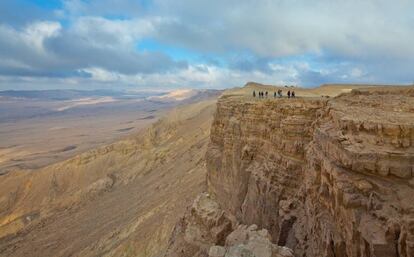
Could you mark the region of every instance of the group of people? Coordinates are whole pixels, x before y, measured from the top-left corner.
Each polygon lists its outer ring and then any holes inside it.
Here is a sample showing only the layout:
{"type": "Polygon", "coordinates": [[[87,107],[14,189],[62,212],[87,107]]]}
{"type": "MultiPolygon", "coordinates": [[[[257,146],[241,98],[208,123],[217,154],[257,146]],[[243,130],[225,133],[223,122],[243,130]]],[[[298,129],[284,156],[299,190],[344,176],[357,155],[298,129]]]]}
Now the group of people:
{"type": "MultiPolygon", "coordinates": [[[[258,93],[258,97],[261,98],[267,98],[268,96],[268,91],[259,91],[258,93]]],[[[281,98],[283,97],[281,88],[278,91],[273,93],[274,98],[278,98],[277,97],[281,98]]],[[[287,97],[290,98],[295,98],[295,92],[289,90],[287,93],[287,97]]],[[[256,97],[256,92],[254,89],[253,93],[253,97],[256,97]]]]}
{"type": "MultiPolygon", "coordinates": [[[[267,92],[261,91],[258,92],[258,97],[260,98],[264,98],[266,97],[267,99],[268,95],[268,92],[266,91],[267,92]]],[[[253,97],[256,97],[256,93],[257,92],[253,91],[253,97]]]]}

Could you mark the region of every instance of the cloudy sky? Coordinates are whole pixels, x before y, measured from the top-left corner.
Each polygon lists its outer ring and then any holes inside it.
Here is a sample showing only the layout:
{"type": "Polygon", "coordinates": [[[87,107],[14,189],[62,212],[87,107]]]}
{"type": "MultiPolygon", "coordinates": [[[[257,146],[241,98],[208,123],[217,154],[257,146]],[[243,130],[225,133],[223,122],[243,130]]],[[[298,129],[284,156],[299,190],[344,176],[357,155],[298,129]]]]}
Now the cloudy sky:
{"type": "Polygon", "coordinates": [[[277,84],[298,84],[304,86],[312,86],[332,82],[361,83],[397,83],[412,84],[414,79],[414,1],[410,0],[313,0],[138,0],[0,0],[0,89],[48,89],[52,88],[152,90],[182,88],[222,88],[242,85],[248,81],[277,84]]]}

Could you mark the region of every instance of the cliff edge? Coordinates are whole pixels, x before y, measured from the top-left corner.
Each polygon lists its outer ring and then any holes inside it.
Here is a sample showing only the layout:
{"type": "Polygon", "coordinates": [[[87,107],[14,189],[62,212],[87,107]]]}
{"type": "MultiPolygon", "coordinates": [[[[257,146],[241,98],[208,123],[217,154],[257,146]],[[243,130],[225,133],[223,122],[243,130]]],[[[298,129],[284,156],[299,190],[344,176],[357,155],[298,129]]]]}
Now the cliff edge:
{"type": "MultiPolygon", "coordinates": [[[[337,256],[360,257],[407,257],[414,256],[414,202],[410,199],[414,192],[414,87],[353,87],[349,89],[325,86],[331,97],[321,97],[321,89],[309,90],[294,89],[299,97],[294,99],[280,98],[257,99],[250,96],[252,90],[260,90],[261,86],[257,84],[249,84],[241,90],[235,90],[225,94],[219,99],[211,130],[210,141],[206,157],[208,193],[199,197],[177,226],[171,238],[167,256],[289,256],[326,257],[337,256]],[[235,232],[241,239],[234,243],[235,232]]],[[[274,88],[265,85],[264,89],[273,92],[274,88]]]]}

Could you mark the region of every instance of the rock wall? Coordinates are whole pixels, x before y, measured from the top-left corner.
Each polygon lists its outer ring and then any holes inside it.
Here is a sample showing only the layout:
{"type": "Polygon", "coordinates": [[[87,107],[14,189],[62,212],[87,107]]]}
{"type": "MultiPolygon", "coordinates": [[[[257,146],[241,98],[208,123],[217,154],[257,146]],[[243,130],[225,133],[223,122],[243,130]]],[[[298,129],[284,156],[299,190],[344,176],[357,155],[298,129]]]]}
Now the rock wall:
{"type": "Polygon", "coordinates": [[[307,256],[348,256],[405,257],[414,256],[414,201],[410,200],[414,192],[413,176],[414,168],[414,89],[396,91],[355,91],[329,102],[327,109],[322,110],[323,114],[314,133],[314,138],[307,149],[306,157],[304,193],[306,197],[303,203],[305,214],[302,218],[308,240],[304,245],[310,247],[306,250],[307,256]]]}
{"type": "Polygon", "coordinates": [[[291,199],[298,199],[298,194],[304,179],[302,170],[305,164],[305,147],[312,139],[312,124],[318,115],[318,111],[326,105],[326,100],[309,100],[297,99],[293,102],[288,99],[283,99],[276,101],[244,101],[223,97],[218,102],[216,115],[211,129],[211,141],[207,155],[208,179],[209,190],[226,211],[232,214],[241,222],[245,224],[255,224],[268,229],[274,241],[279,241],[284,245],[289,238],[289,230],[295,218],[284,214],[283,210],[288,210],[290,204],[297,204],[291,199]]]}
{"type": "MultiPolygon", "coordinates": [[[[357,257],[414,257],[414,201],[410,200],[414,192],[414,88],[408,87],[388,89],[355,89],[350,93],[333,98],[310,97],[291,99],[256,99],[244,96],[227,94],[219,99],[211,131],[211,139],[207,154],[207,183],[210,196],[224,212],[233,229],[242,224],[255,224],[269,232],[273,243],[293,249],[295,256],[322,257],[340,256],[357,257]]],[[[208,256],[206,248],[200,256],[208,256]]]]}

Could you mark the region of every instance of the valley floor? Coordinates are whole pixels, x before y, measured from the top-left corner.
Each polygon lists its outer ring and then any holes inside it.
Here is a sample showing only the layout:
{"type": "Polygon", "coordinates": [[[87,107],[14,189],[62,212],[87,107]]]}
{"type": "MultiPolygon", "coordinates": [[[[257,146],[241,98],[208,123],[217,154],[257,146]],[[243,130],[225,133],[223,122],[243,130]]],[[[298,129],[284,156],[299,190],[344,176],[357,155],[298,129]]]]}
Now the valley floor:
{"type": "Polygon", "coordinates": [[[205,190],[205,153],[209,139],[210,126],[215,106],[215,98],[183,107],[179,107],[147,129],[120,141],[87,152],[62,162],[47,166],[35,172],[16,171],[2,176],[0,184],[0,256],[156,256],[164,251],[174,225],[197,194],[205,190]]]}

